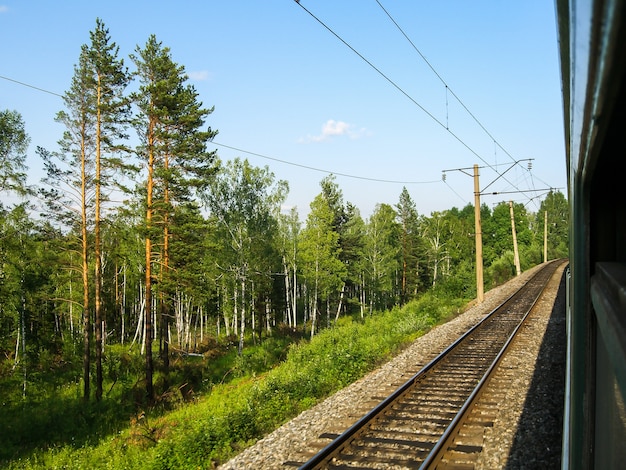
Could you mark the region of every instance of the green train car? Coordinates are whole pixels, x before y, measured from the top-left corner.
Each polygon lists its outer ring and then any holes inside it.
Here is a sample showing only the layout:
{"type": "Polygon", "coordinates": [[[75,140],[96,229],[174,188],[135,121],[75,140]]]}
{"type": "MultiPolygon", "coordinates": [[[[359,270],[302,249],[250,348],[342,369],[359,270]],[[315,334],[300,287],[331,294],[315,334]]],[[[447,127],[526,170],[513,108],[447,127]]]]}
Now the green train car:
{"type": "Polygon", "coordinates": [[[626,138],[626,0],[556,0],[561,67],[568,177],[568,195],[570,207],[570,275],[568,285],[568,351],[562,465],[563,469],[599,469],[626,468],[626,138]]]}

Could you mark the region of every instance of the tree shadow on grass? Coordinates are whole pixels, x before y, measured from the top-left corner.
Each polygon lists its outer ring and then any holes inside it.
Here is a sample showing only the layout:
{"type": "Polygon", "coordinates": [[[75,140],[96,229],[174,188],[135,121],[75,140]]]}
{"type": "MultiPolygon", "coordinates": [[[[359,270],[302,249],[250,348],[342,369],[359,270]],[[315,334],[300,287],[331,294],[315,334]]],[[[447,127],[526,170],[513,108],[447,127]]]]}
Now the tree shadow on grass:
{"type": "Polygon", "coordinates": [[[33,453],[66,446],[76,449],[89,445],[97,445],[101,440],[116,435],[136,423],[140,429],[149,417],[154,418],[181,405],[199,393],[207,393],[215,384],[227,382],[242,375],[263,372],[284,359],[289,345],[299,339],[297,335],[293,337],[266,340],[263,347],[248,347],[244,360],[238,359],[236,348],[227,341],[200,356],[179,355],[170,361],[169,388],[163,392],[158,391],[166,388],[159,372],[161,362],[155,358],[155,388],[160,394],[156,403],[149,407],[146,402],[142,371],[143,358],[131,357],[128,353],[110,352],[105,365],[106,376],[103,400],[84,402],[81,397],[80,370],[68,363],[56,368],[30,373],[27,399],[21,399],[22,384],[19,375],[8,374],[0,382],[0,468],[13,461],[30,457],[33,453]]]}
{"type": "Polygon", "coordinates": [[[117,401],[103,399],[102,401],[85,403],[79,398],[53,396],[43,401],[25,400],[21,403],[4,404],[0,410],[0,466],[14,460],[27,457],[36,451],[68,445],[77,448],[90,444],[96,444],[99,440],[128,426],[130,417],[134,414],[134,406],[123,406],[117,401]]]}

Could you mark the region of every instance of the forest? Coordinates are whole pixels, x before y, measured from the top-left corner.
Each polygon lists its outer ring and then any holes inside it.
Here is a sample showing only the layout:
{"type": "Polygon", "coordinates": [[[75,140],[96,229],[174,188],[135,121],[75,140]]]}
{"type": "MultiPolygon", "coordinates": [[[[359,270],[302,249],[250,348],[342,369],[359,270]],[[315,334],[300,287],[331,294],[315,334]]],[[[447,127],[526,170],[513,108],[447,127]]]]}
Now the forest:
{"type": "MultiPolygon", "coordinates": [[[[334,175],[324,176],[305,220],[300,220],[298,210],[281,211],[290,184],[276,179],[269,167],[254,167],[245,159],[222,161],[210,145],[218,130],[208,124],[213,108],[204,106],[181,65],[174,61],[171,50],[152,36],[129,57],[130,72],[102,20],[97,20],[89,42],[80,48],[70,87],[63,95],[63,107],[55,118],[64,128],[56,149],[35,148],[47,175],[36,185],[28,185],[25,159],[31,140],[18,110],[0,110],[0,332],[0,388],[4,449],[0,454],[0,464],[29,454],[24,450],[51,444],[46,429],[66,413],[80,417],[86,426],[120,427],[119,423],[102,424],[121,413],[156,443],[144,413],[176,408],[236,376],[245,361],[259,360],[259,373],[284,360],[290,345],[307,343],[349,320],[356,324],[387,315],[424,298],[468,301],[476,296],[473,205],[420,215],[406,187],[392,203],[379,203],[368,219],[344,197],[334,175]],[[278,350],[274,359],[252,359],[261,346],[278,350]],[[58,408],[44,420],[42,408],[53,397],[58,408]],[[30,447],[7,436],[12,433],[35,443],[30,447]],[[29,418],[41,425],[19,431],[29,418]]],[[[516,275],[513,239],[515,234],[522,271],[544,261],[544,233],[548,259],[568,257],[568,206],[562,192],[549,191],[534,214],[524,204],[504,202],[480,207],[486,291],[516,275]]]]}

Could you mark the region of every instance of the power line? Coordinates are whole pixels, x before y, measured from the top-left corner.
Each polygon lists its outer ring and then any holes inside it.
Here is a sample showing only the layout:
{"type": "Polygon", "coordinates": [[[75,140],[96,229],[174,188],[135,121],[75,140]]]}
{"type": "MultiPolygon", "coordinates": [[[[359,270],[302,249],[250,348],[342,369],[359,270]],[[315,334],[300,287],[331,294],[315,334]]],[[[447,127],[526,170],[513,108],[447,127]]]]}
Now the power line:
{"type": "MultiPolygon", "coordinates": [[[[295,0],[298,5],[315,20],[360,58],[395,88],[407,98],[435,122],[448,132],[453,137],[469,151],[484,163],[488,167],[505,180],[510,185],[517,188],[514,184],[500,174],[497,169],[486,160],[471,147],[445,124],[437,118],[411,96],[395,82],[366,58],[352,46],[330,27],[302,4],[299,0],[295,0]]],[[[505,153],[515,162],[515,161],[507,151],[499,145],[482,125],[481,126],[484,130],[505,153]]],[[[455,94],[450,90],[457,100],[467,109],[455,94]]],[[[476,120],[469,110],[466,111],[476,120]]],[[[435,72],[439,78],[443,81],[439,75],[435,72]]]]}
{"type": "Polygon", "coordinates": [[[13,82],[26,87],[32,88],[39,91],[63,98],[63,95],[41,88],[32,85],[16,80],[4,76],[0,76],[0,78],[8,81],[13,82]]]}
{"type": "Polygon", "coordinates": [[[296,163],[272,157],[238,148],[224,144],[212,141],[213,144],[236,151],[273,161],[310,170],[343,177],[368,181],[384,183],[413,185],[418,184],[427,184],[438,183],[440,180],[422,181],[408,181],[390,180],[375,178],[360,176],[349,174],[331,171],[296,163]]]}
{"type": "Polygon", "coordinates": [[[472,202],[470,202],[456,191],[444,178],[443,181],[450,190],[462,200],[465,204],[468,204],[472,202]]]}
{"type": "MultiPolygon", "coordinates": [[[[524,161],[528,161],[528,173],[530,173],[530,169],[532,166],[532,159],[524,159],[515,161],[511,164],[505,164],[509,167],[502,173],[496,172],[499,176],[482,189],[478,194],[483,195],[512,194],[514,193],[519,194],[524,194],[529,201],[531,201],[537,196],[531,197],[526,193],[530,193],[540,191],[548,191],[553,188],[545,189],[521,189],[516,185],[509,182],[504,176],[510,170],[519,165],[520,162],[524,161]],[[485,191],[493,184],[501,178],[510,183],[510,186],[516,190],[513,191],[485,191]]],[[[483,168],[485,167],[474,166],[476,167],[468,167],[442,170],[442,178],[445,183],[446,179],[446,172],[459,171],[469,176],[474,176],[468,171],[483,168]]]]}
{"type": "Polygon", "coordinates": [[[446,82],[408,36],[392,16],[383,6],[379,0],[376,0],[377,3],[384,12],[423,60],[446,88],[446,92],[450,92],[452,95],[469,115],[489,137],[493,140],[494,144],[501,148],[514,162],[515,160],[509,153],[491,134],[480,121],[469,109],[450,87],[446,82]]]}
{"type": "MultiPolygon", "coordinates": [[[[375,182],[395,184],[408,184],[412,185],[419,184],[430,184],[439,182],[438,180],[422,181],[410,181],[390,180],[367,177],[332,171],[296,163],[281,159],[276,158],[220,143],[212,141],[213,144],[226,148],[265,159],[282,163],[288,165],[294,166],[306,169],[348,178],[363,180],[375,182]]],[[[13,79],[2,76],[1,75],[0,78],[27,87],[46,93],[63,98],[63,95],[13,79]]]]}
{"type": "Polygon", "coordinates": [[[319,18],[299,2],[300,1],[295,0],[300,7],[321,25],[367,64],[387,81],[421,110],[429,117],[452,135],[456,140],[488,166],[490,166],[489,163],[443,123],[412,97],[402,88],[360,53],[319,18]]]}
{"type": "Polygon", "coordinates": [[[542,188],[540,189],[532,189],[521,191],[501,191],[487,192],[483,192],[479,193],[482,195],[491,195],[512,194],[517,194],[525,192],[548,192],[554,189],[555,188],[542,188]]]}

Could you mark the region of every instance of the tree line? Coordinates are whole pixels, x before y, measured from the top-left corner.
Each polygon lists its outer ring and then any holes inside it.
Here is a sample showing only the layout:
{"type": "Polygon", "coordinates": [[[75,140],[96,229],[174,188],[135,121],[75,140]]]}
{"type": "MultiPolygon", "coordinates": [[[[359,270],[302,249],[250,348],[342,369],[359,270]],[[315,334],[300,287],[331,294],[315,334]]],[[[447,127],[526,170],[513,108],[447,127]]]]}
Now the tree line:
{"type": "MultiPolygon", "coordinates": [[[[332,325],[340,315],[365,316],[409,301],[434,288],[446,295],[474,297],[474,213],[472,205],[421,216],[406,187],[401,190],[396,204],[378,203],[370,217],[364,220],[356,206],[346,201],[333,174],[323,178],[304,222],[295,208],[285,214],[280,208],[288,193],[288,182],[277,180],[268,167],[253,167],[245,158],[222,162],[209,144],[218,132],[205,124],[214,109],[204,106],[182,67],[174,61],[170,50],[153,35],[129,57],[135,69],[130,72],[103,22],[97,19],[88,44],[82,45],[69,89],[63,95],[64,108],[55,119],[65,127],[56,149],[36,148],[46,173],[38,187],[27,187],[25,157],[30,140],[18,111],[0,111],[0,192],[21,198],[15,205],[0,204],[0,350],[16,372],[23,371],[26,394],[28,369],[43,357],[73,351],[83,359],[82,397],[102,399],[103,361],[107,344],[120,343],[139,350],[145,357],[145,389],[148,402],[154,399],[155,356],[166,378],[172,353],[198,353],[210,337],[233,341],[241,355],[247,341],[260,341],[264,335],[277,334],[281,327],[313,334],[332,325]]],[[[542,262],[545,215],[547,211],[549,258],[567,256],[567,204],[561,192],[549,192],[535,215],[522,204],[514,203],[515,225],[522,268],[542,262]]],[[[505,201],[492,209],[483,204],[481,212],[487,287],[502,282],[515,274],[509,204],[505,201]]]]}

